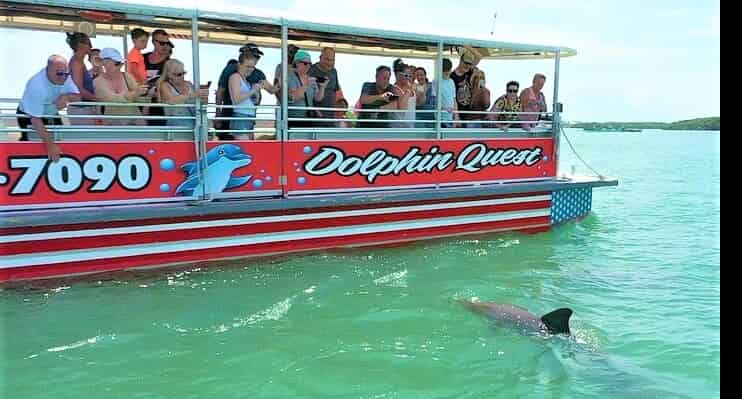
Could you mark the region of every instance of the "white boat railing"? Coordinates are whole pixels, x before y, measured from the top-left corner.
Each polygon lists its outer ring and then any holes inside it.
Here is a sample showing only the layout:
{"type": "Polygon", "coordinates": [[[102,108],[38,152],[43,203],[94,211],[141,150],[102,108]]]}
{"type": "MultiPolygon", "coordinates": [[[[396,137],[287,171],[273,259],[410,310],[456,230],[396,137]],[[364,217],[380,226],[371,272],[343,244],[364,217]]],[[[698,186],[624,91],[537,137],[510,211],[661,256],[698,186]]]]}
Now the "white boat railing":
{"type": "MultiPolygon", "coordinates": [[[[322,139],[324,133],[364,133],[363,139],[373,138],[373,133],[379,133],[378,139],[391,139],[398,133],[407,138],[410,133],[421,133],[420,139],[446,138],[446,133],[456,133],[456,138],[478,138],[483,134],[493,138],[500,132],[505,137],[513,137],[519,134],[530,137],[535,134],[547,136],[554,131],[553,113],[520,112],[460,111],[415,110],[416,115],[432,114],[435,119],[418,118],[412,119],[392,119],[391,114],[406,114],[408,110],[310,107],[288,106],[289,115],[293,112],[319,111],[336,114],[326,117],[288,117],[288,140],[292,139],[291,133],[313,133],[310,137],[301,134],[300,139],[322,139]],[[498,117],[535,116],[539,119],[497,120],[498,117]],[[370,119],[362,118],[363,114],[385,114],[385,118],[370,119]],[[350,111],[355,118],[336,117],[338,113],[344,115],[350,111]],[[480,119],[460,119],[466,115],[476,115],[480,119]],[[434,137],[429,134],[443,131],[442,137],[434,137]],[[306,126],[291,126],[295,122],[304,122],[306,126]],[[443,113],[455,119],[447,120],[442,118],[443,113]],[[528,129],[523,125],[534,125],[528,129]]],[[[276,105],[260,105],[255,107],[255,116],[217,116],[218,109],[234,109],[239,107],[232,105],[205,104],[198,106],[190,104],[79,102],[69,104],[73,106],[121,107],[153,107],[181,109],[186,108],[193,109],[194,115],[189,116],[171,115],[162,116],[142,115],[71,114],[42,115],[41,118],[62,120],[62,125],[48,125],[47,130],[55,134],[55,139],[62,141],[82,138],[94,141],[101,138],[100,133],[119,133],[122,140],[130,139],[165,140],[184,139],[183,133],[190,133],[189,140],[195,140],[200,133],[212,140],[215,133],[259,133],[281,139],[276,133],[281,125],[281,107],[276,105]],[[214,121],[230,121],[251,120],[256,122],[256,126],[251,130],[218,129],[213,126],[214,121]],[[200,125],[207,127],[203,133],[195,127],[197,118],[204,118],[200,125]],[[95,124],[72,124],[73,120],[96,120],[95,124]],[[147,121],[165,121],[165,126],[143,125],[147,121]],[[162,133],[163,136],[144,137],[144,133],[162,133]],[[172,121],[191,121],[192,127],[184,125],[172,121]],[[127,121],[136,122],[140,125],[126,124],[127,121]]],[[[29,116],[15,112],[20,99],[0,98],[0,118],[3,122],[0,131],[6,139],[10,139],[9,133],[36,133],[33,128],[22,129],[6,122],[29,116]]],[[[106,135],[104,141],[115,139],[115,135],[106,135]]]]}

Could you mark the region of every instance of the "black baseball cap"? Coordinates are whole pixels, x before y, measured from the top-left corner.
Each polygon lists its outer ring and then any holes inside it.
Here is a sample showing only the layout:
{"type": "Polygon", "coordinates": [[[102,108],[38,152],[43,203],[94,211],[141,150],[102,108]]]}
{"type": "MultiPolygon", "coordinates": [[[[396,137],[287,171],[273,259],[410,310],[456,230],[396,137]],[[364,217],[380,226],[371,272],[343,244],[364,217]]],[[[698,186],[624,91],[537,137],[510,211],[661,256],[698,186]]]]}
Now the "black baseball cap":
{"type": "Polygon", "coordinates": [[[258,47],[256,44],[252,43],[248,43],[240,48],[240,52],[249,52],[257,56],[263,56],[264,54],[258,47]]]}

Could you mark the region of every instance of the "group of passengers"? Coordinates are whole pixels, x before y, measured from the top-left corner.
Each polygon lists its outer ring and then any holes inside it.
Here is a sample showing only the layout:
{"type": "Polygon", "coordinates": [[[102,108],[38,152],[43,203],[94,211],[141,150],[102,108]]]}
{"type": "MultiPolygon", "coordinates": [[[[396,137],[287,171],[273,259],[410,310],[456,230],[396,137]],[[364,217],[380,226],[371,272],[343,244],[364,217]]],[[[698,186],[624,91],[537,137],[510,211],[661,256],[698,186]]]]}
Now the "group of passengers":
{"type": "MultiPolygon", "coordinates": [[[[276,66],[273,83],[269,82],[265,74],[256,66],[264,53],[252,42],[240,48],[238,59],[229,61],[220,75],[216,96],[217,112],[217,119],[214,125],[220,140],[252,138],[255,125],[256,111],[262,100],[261,92],[265,91],[276,96],[278,104],[282,104],[282,64],[276,66]]],[[[288,124],[290,128],[316,126],[326,127],[347,126],[334,121],[340,115],[331,109],[340,108],[347,108],[347,101],[343,96],[335,66],[335,51],[331,48],[324,48],[321,52],[318,62],[313,64],[309,53],[293,45],[289,45],[287,54],[288,64],[287,72],[288,92],[288,124]],[[325,110],[301,109],[295,108],[325,108],[325,110]],[[331,119],[326,121],[316,119],[331,119]]]]}
{"type": "MultiPolygon", "coordinates": [[[[64,56],[54,55],[48,59],[47,66],[29,80],[17,110],[18,114],[29,117],[18,117],[19,127],[26,128],[31,124],[45,141],[46,129],[37,125],[46,119],[46,124],[61,124],[57,111],[66,107],[72,125],[88,125],[101,124],[112,125],[193,126],[193,107],[165,107],[149,105],[117,105],[135,103],[154,104],[158,103],[175,104],[193,103],[199,95],[205,102],[208,95],[208,89],[197,90],[184,78],[186,73],[182,62],[172,57],[174,45],[170,40],[167,32],[160,29],[153,31],[151,35],[154,50],[143,54],[150,36],[148,32],[138,28],[131,31],[133,47],[125,59],[116,48],[95,49],[88,34],[78,32],[67,34],[67,41],[73,53],[68,63],[64,56]],[[75,105],[67,107],[68,102],[104,102],[113,104],[100,107],[95,105],[75,105]],[[86,69],[85,59],[92,65],[92,69],[86,69]],[[143,115],[161,118],[142,119],[143,115]],[[59,96],[67,101],[57,102],[59,96]]],[[[20,140],[27,140],[28,135],[23,133],[20,140]]]]}
{"type": "MultiPolygon", "coordinates": [[[[174,46],[167,32],[160,28],[150,33],[138,28],[131,31],[133,47],[124,59],[116,48],[95,49],[86,33],[77,32],[67,35],[67,42],[74,53],[69,61],[59,54],[48,57],[47,65],[27,82],[17,113],[19,128],[32,127],[46,144],[50,158],[57,160],[61,151],[47,131],[45,125],[62,125],[57,111],[66,108],[72,125],[104,124],[108,125],[193,126],[195,111],[193,107],[163,107],[152,104],[192,104],[199,98],[206,103],[208,96],[208,86],[197,89],[185,77],[184,63],[172,57],[174,46]],[[106,106],[68,105],[68,103],[105,102],[106,106]],[[150,36],[154,50],[143,54],[150,36]],[[93,66],[86,69],[85,59],[93,66]]],[[[505,93],[492,104],[483,71],[476,67],[480,59],[471,49],[462,54],[455,70],[450,59],[443,58],[441,84],[429,81],[424,68],[406,64],[400,59],[395,60],[391,68],[383,64],[376,68],[375,82],[364,82],[357,105],[359,127],[374,128],[434,127],[436,96],[440,92],[441,118],[444,127],[498,127],[505,130],[514,125],[530,130],[539,116],[547,111],[543,92],[545,75],[535,74],[532,85],[519,93],[519,82],[508,81],[505,93]],[[393,72],[395,83],[389,83],[393,72]]],[[[313,63],[309,53],[292,44],[288,48],[288,127],[351,127],[346,115],[348,103],[343,94],[335,67],[335,50],[323,47],[318,62],[313,63]]],[[[229,61],[220,75],[216,92],[217,117],[213,123],[220,140],[252,139],[256,121],[256,111],[262,100],[262,90],[275,95],[278,103],[282,102],[282,64],[277,65],[272,84],[257,66],[263,52],[252,42],[240,48],[238,58],[229,61]]],[[[23,132],[20,140],[28,140],[28,134],[23,132]]]]}

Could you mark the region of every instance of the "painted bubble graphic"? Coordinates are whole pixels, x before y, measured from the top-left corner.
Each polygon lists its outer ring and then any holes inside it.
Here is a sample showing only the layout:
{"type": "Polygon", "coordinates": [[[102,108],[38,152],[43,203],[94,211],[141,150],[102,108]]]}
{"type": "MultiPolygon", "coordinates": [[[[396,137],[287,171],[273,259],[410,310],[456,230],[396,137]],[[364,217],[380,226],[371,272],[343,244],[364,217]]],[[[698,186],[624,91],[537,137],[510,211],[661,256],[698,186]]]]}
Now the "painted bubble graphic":
{"type": "Polygon", "coordinates": [[[148,153],[151,155],[155,154],[155,150],[154,149],[150,149],[149,151],[148,149],[148,153]]]}
{"type": "Polygon", "coordinates": [[[293,162],[293,166],[297,167],[299,165],[298,162],[294,161],[296,162],[293,162]]]}
{"type": "Polygon", "coordinates": [[[175,167],[175,163],[172,159],[168,158],[165,158],[160,161],[160,166],[162,170],[169,171],[174,169],[175,167]]]}
{"type": "Polygon", "coordinates": [[[0,185],[4,185],[8,183],[8,176],[4,174],[0,174],[0,185]]]}
{"type": "Polygon", "coordinates": [[[312,150],[311,146],[305,146],[303,149],[304,154],[310,154],[312,150]]]}
{"type": "Polygon", "coordinates": [[[303,185],[307,183],[307,181],[306,177],[298,177],[297,182],[299,183],[297,184],[303,185]]]}
{"type": "Polygon", "coordinates": [[[165,183],[164,183],[160,185],[160,191],[165,192],[169,192],[170,190],[170,185],[165,183]]]}
{"type": "Polygon", "coordinates": [[[263,185],[263,181],[259,179],[257,179],[253,181],[253,187],[257,188],[261,188],[263,185]]]}
{"type": "Polygon", "coordinates": [[[265,170],[263,168],[262,170],[261,168],[260,173],[265,174],[265,170]]]}
{"type": "Polygon", "coordinates": [[[549,157],[548,156],[544,156],[543,159],[544,161],[548,161],[549,159],[549,157]]]}
{"type": "Polygon", "coordinates": [[[268,176],[264,179],[269,182],[272,181],[272,177],[270,176],[268,176]]]}

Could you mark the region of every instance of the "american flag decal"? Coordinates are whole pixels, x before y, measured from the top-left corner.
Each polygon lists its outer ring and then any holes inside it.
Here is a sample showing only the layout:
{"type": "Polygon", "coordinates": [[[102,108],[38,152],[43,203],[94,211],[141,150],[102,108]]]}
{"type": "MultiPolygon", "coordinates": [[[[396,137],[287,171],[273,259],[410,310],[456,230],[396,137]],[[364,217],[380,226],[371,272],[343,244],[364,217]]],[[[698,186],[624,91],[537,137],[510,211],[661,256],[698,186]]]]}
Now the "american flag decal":
{"type": "Polygon", "coordinates": [[[590,212],[592,199],[592,188],[588,187],[584,188],[579,188],[554,191],[552,196],[551,215],[551,224],[556,225],[575,218],[583,216],[590,212]]]}

